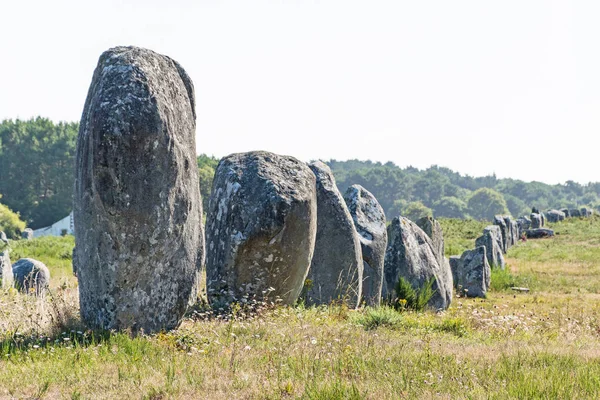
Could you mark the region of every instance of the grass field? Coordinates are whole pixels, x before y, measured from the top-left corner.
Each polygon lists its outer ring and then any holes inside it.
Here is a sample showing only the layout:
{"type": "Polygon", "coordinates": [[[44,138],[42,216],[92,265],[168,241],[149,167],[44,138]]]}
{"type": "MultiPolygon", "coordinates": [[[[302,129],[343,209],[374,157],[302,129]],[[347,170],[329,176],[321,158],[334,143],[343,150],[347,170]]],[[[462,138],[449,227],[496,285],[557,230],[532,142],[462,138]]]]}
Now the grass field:
{"type": "MultiPolygon", "coordinates": [[[[493,271],[492,290],[486,300],[455,298],[450,309],[442,314],[397,312],[389,308],[350,310],[338,306],[314,308],[277,307],[250,316],[238,312],[228,318],[214,316],[199,309],[191,313],[180,329],[173,332],[133,338],[124,333],[86,331],[77,318],[77,283],[69,271],[72,238],[54,238],[14,243],[13,255],[35,257],[47,263],[54,277],[51,294],[41,302],[10,290],[0,294],[0,398],[128,398],[301,399],[526,398],[562,399],[600,397],[600,217],[562,222],[552,227],[560,234],[554,238],[520,243],[507,253],[508,271],[493,271]],[[512,293],[510,286],[529,286],[531,293],[512,293]]],[[[472,246],[484,223],[444,221],[448,256],[472,246]]]]}

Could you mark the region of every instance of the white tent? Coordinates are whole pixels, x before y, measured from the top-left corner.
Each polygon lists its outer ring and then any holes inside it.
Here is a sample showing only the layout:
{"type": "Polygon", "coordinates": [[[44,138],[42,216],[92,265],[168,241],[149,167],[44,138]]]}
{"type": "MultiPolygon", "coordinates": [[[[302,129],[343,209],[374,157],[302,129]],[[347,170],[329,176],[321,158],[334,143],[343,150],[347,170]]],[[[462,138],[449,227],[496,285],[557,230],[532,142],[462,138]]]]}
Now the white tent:
{"type": "Polygon", "coordinates": [[[69,234],[73,234],[73,211],[68,216],[51,225],[47,227],[34,230],[34,237],[49,236],[62,236],[64,233],[69,234]]]}

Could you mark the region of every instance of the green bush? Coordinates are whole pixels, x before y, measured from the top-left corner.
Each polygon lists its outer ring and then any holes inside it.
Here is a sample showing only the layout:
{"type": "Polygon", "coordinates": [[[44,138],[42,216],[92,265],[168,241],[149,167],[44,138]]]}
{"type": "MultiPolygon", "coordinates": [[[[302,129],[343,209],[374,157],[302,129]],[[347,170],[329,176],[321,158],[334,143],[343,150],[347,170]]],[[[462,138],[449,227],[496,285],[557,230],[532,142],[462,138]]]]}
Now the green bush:
{"type": "Polygon", "coordinates": [[[436,291],[432,289],[435,282],[435,276],[426,281],[423,287],[416,289],[404,278],[400,277],[396,287],[396,294],[397,296],[392,305],[398,310],[410,309],[416,311],[422,311],[426,308],[428,303],[435,293],[436,291]]]}
{"type": "Polygon", "coordinates": [[[19,214],[14,212],[4,205],[0,203],[0,230],[4,231],[8,238],[15,239],[19,238],[21,233],[25,228],[25,222],[21,220],[19,214]]]}

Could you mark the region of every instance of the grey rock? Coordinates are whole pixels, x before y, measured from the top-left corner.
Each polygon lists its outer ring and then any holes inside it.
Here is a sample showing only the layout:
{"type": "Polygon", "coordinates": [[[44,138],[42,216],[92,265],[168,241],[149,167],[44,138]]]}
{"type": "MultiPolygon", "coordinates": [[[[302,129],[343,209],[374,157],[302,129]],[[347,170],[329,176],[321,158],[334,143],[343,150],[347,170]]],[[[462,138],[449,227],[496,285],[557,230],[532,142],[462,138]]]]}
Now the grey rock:
{"type": "Polygon", "coordinates": [[[182,67],[172,59],[149,50],[133,47],[117,47],[104,52],[100,58],[92,79],[81,120],[77,147],[74,204],[74,225],[76,244],[73,262],[79,281],[80,307],[83,321],[91,326],[106,329],[129,329],[148,333],[178,327],[189,303],[195,301],[198,281],[204,257],[204,240],[202,222],[202,209],[196,164],[194,91],[192,82],[182,67]]]}
{"type": "Polygon", "coordinates": [[[527,229],[529,229],[531,226],[531,220],[529,217],[525,216],[521,216],[516,221],[519,227],[519,231],[520,235],[519,236],[527,229]]]}
{"type": "Polygon", "coordinates": [[[14,278],[14,285],[20,290],[28,294],[32,294],[38,296],[44,294],[49,286],[50,282],[50,273],[45,264],[37,260],[29,258],[23,258],[14,263],[12,267],[12,271],[14,278]]]}
{"type": "Polygon", "coordinates": [[[581,211],[578,209],[570,209],[569,212],[571,217],[582,217],[581,211]]]}
{"type": "Polygon", "coordinates": [[[477,238],[475,243],[476,247],[482,246],[486,248],[486,256],[490,267],[495,267],[503,269],[505,268],[505,261],[502,250],[502,237],[500,227],[497,225],[490,225],[485,228],[481,237],[477,238]]]}
{"type": "Polygon", "coordinates": [[[545,213],[541,212],[539,213],[541,220],[541,227],[547,226],[546,225],[547,219],[545,213]]]}
{"type": "Polygon", "coordinates": [[[0,241],[4,242],[3,243],[8,245],[9,243],[8,239],[5,233],[6,232],[0,231],[0,241]]]}
{"type": "Polygon", "coordinates": [[[305,282],[314,251],[317,227],[317,200],[315,175],[306,164],[294,158],[261,151],[228,155],[220,161],[215,174],[207,219],[207,291],[209,302],[214,307],[224,307],[234,302],[277,300],[289,305],[296,302],[305,282]]]}
{"type": "Polygon", "coordinates": [[[429,236],[414,223],[405,217],[395,217],[388,228],[388,235],[389,241],[385,258],[385,278],[387,298],[394,298],[396,286],[400,277],[406,279],[415,289],[423,287],[428,280],[435,277],[435,282],[433,286],[435,293],[428,305],[435,309],[447,309],[450,305],[452,298],[452,291],[453,283],[451,267],[449,263],[444,260],[441,266],[436,257],[434,246],[429,236]]]}
{"type": "Polygon", "coordinates": [[[367,190],[359,185],[351,185],[344,194],[344,199],[347,205],[360,240],[363,260],[363,298],[368,305],[379,305],[381,300],[383,284],[384,259],[388,242],[385,213],[375,197],[367,190]]]}
{"type": "Polygon", "coordinates": [[[544,228],[536,228],[534,229],[530,229],[525,231],[526,237],[529,239],[536,239],[550,237],[554,236],[554,231],[550,229],[544,228]]]}
{"type": "Polygon", "coordinates": [[[519,239],[519,231],[518,224],[509,216],[504,216],[503,218],[505,222],[507,229],[507,244],[509,248],[517,244],[519,239]]]}
{"type": "Polygon", "coordinates": [[[503,216],[497,215],[496,215],[493,220],[493,224],[498,226],[500,228],[502,240],[502,249],[503,253],[506,253],[510,247],[509,242],[509,236],[510,234],[508,230],[509,229],[507,226],[503,216]]]}
{"type": "Polygon", "coordinates": [[[550,210],[546,212],[546,217],[548,221],[548,222],[555,223],[561,221],[562,221],[566,218],[565,214],[561,211],[555,210],[550,210]]]}
{"type": "Polygon", "coordinates": [[[450,256],[449,259],[449,265],[450,267],[453,280],[453,285],[455,288],[458,281],[458,279],[457,275],[460,264],[460,260],[461,256],[455,256],[450,256]]]}
{"type": "Polygon", "coordinates": [[[533,229],[537,229],[543,227],[542,219],[540,214],[533,213],[530,215],[531,223],[530,228],[533,229]]]}
{"type": "Polygon", "coordinates": [[[581,216],[584,217],[590,217],[592,214],[591,210],[586,207],[582,207],[580,210],[581,216]]]}
{"type": "Polygon", "coordinates": [[[9,288],[13,286],[14,280],[11,262],[8,251],[3,251],[5,252],[0,253],[0,276],[1,284],[0,288],[5,289],[9,288]]]}
{"type": "Polygon", "coordinates": [[[26,228],[21,234],[22,239],[29,240],[33,239],[34,235],[33,230],[30,228],[26,228]]]}
{"type": "Polygon", "coordinates": [[[305,302],[309,305],[329,304],[333,301],[342,301],[351,307],[357,307],[360,302],[362,293],[363,265],[360,241],[351,216],[344,200],[336,185],[334,177],[329,167],[322,162],[318,161],[308,165],[316,177],[317,199],[317,231],[314,252],[306,282],[305,302]]]}
{"type": "Polygon", "coordinates": [[[445,250],[444,245],[443,231],[439,222],[431,217],[423,217],[416,221],[416,225],[420,227],[429,237],[432,241],[434,253],[439,264],[442,265],[445,259],[444,254],[445,250]]]}
{"type": "Polygon", "coordinates": [[[457,275],[457,287],[462,288],[462,291],[466,292],[467,297],[480,297],[485,298],[491,282],[491,269],[487,260],[485,247],[480,246],[472,250],[467,250],[462,254],[459,265],[457,275]]]}
{"type": "Polygon", "coordinates": [[[536,207],[532,207],[532,212],[530,213],[534,214],[532,213],[539,214],[540,212],[540,210],[536,207]]]}
{"type": "Polygon", "coordinates": [[[571,217],[570,211],[568,208],[564,208],[559,210],[565,214],[565,218],[567,218],[571,217]]]}

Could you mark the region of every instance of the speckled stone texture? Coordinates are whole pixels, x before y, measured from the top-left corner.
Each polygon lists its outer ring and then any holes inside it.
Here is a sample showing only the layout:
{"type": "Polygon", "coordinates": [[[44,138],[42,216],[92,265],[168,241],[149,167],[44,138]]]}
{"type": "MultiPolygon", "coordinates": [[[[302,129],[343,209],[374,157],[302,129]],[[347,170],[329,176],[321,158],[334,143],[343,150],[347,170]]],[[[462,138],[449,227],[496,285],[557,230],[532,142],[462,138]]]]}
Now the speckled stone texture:
{"type": "Polygon", "coordinates": [[[505,255],[506,253],[510,247],[509,242],[509,227],[507,226],[503,216],[496,215],[493,220],[493,224],[499,226],[501,232],[502,242],[502,250],[505,255]]]}
{"type": "Polygon", "coordinates": [[[2,282],[0,288],[5,289],[12,287],[14,282],[11,261],[9,256],[9,252],[6,250],[0,254],[0,279],[2,282]]]}
{"type": "Polygon", "coordinates": [[[385,253],[388,241],[387,236],[385,213],[375,197],[367,190],[359,185],[351,185],[344,194],[344,199],[352,217],[355,228],[359,236],[363,260],[363,298],[366,305],[378,306],[381,300],[383,285],[383,273],[385,253]]]}
{"type": "Polygon", "coordinates": [[[501,231],[499,225],[490,225],[485,228],[481,237],[477,238],[475,243],[476,247],[484,246],[486,249],[486,256],[491,267],[497,267],[501,269],[505,269],[505,261],[502,250],[503,241],[501,231]]]}
{"type": "Polygon", "coordinates": [[[175,328],[179,325],[190,301],[194,300],[204,253],[201,202],[196,164],[194,91],[192,82],[181,66],[170,58],[145,49],[130,47],[117,47],[104,52],[100,58],[90,86],[81,121],[77,147],[74,204],[74,225],[76,241],[73,262],[79,281],[81,317],[91,327],[150,332],[175,328]]]}
{"type": "Polygon", "coordinates": [[[536,213],[531,213],[530,216],[531,223],[530,228],[533,229],[542,228],[543,226],[543,222],[540,214],[536,213]]]}
{"type": "Polygon", "coordinates": [[[436,257],[434,245],[428,235],[414,223],[405,217],[395,217],[388,227],[388,245],[385,257],[385,280],[387,297],[394,298],[396,286],[400,277],[405,278],[416,289],[423,287],[428,280],[435,277],[435,282],[433,286],[435,292],[428,305],[434,309],[447,309],[450,305],[452,298],[453,279],[450,264],[443,259],[441,266],[436,257]]]}
{"type": "Polygon", "coordinates": [[[479,246],[472,250],[468,250],[463,253],[460,260],[457,273],[457,287],[461,287],[463,292],[468,297],[478,297],[485,298],[491,282],[491,269],[487,260],[485,247],[479,246]]]}
{"type": "Polygon", "coordinates": [[[329,167],[322,162],[318,161],[308,165],[316,176],[317,190],[317,230],[315,248],[307,279],[307,284],[304,298],[307,305],[313,305],[328,304],[332,302],[343,302],[352,308],[357,307],[360,302],[362,291],[363,268],[362,255],[359,237],[356,231],[349,211],[343,198],[336,185],[334,177],[329,167]]]}
{"type": "Polygon", "coordinates": [[[49,286],[50,282],[50,273],[45,264],[37,260],[28,258],[23,258],[14,263],[12,267],[12,272],[14,276],[14,284],[16,288],[28,294],[40,296],[44,294],[49,286]]]}
{"type": "Polygon", "coordinates": [[[233,302],[249,302],[280,299],[284,305],[295,303],[303,287],[314,251],[317,225],[316,177],[306,164],[294,158],[261,151],[228,155],[220,161],[215,174],[207,219],[207,293],[210,304],[214,307],[226,307],[233,302]]]}
{"type": "Polygon", "coordinates": [[[444,256],[445,252],[444,245],[443,231],[438,221],[431,217],[423,217],[416,221],[416,225],[424,231],[428,235],[431,240],[433,247],[434,254],[439,264],[442,265],[444,262],[445,257],[444,256]]]}

